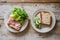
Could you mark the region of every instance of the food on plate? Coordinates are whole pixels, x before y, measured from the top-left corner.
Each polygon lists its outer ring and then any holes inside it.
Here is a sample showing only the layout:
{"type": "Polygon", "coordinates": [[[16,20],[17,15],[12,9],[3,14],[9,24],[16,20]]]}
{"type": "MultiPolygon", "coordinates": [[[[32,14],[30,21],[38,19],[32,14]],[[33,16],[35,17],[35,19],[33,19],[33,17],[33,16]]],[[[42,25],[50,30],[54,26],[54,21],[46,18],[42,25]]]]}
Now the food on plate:
{"type": "Polygon", "coordinates": [[[42,25],[46,25],[50,26],[51,25],[52,17],[49,12],[43,11],[41,11],[41,13],[40,11],[38,15],[34,17],[34,26],[35,24],[36,28],[41,29],[41,25],[44,24],[42,25]]]}
{"type": "Polygon", "coordinates": [[[34,23],[36,27],[36,28],[40,29],[41,28],[40,23],[40,18],[36,17],[34,19],[34,23]]]}
{"type": "Polygon", "coordinates": [[[11,13],[9,17],[8,22],[7,21],[8,26],[16,30],[20,30],[25,20],[28,19],[28,15],[24,9],[16,8],[14,8],[11,13]]]}
{"type": "Polygon", "coordinates": [[[20,22],[16,22],[13,18],[9,18],[8,22],[8,26],[10,26],[10,27],[15,29],[18,30],[22,27],[22,24],[20,22]]]}
{"type": "Polygon", "coordinates": [[[51,23],[51,18],[52,18],[49,12],[44,12],[44,11],[40,13],[41,15],[41,23],[43,24],[50,25],[51,23]]]}

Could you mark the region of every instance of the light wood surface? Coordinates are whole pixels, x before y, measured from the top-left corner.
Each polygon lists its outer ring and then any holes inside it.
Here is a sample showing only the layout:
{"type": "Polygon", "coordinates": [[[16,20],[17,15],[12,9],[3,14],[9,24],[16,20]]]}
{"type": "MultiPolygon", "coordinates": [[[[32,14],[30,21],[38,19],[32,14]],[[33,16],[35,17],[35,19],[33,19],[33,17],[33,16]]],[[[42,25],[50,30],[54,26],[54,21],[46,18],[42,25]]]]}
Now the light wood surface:
{"type": "Polygon", "coordinates": [[[60,3],[47,3],[49,4],[45,3],[7,3],[3,4],[5,3],[0,3],[0,40],[60,40],[60,3]],[[16,33],[12,33],[7,30],[4,23],[4,14],[6,14],[6,12],[10,13],[8,12],[11,8],[12,7],[17,7],[15,6],[19,7],[23,7],[27,12],[29,16],[29,17],[30,20],[32,16],[34,12],[38,10],[39,9],[44,9],[49,10],[53,12],[54,12],[54,13],[56,17],[56,25],[54,29],[48,33],[42,34],[43,33],[39,33],[34,30],[33,29],[31,23],[31,19],[29,22],[28,26],[27,27],[23,32],[15,34],[16,33]]]}
{"type": "Polygon", "coordinates": [[[0,0],[2,2],[60,2],[60,0],[0,0]]]}

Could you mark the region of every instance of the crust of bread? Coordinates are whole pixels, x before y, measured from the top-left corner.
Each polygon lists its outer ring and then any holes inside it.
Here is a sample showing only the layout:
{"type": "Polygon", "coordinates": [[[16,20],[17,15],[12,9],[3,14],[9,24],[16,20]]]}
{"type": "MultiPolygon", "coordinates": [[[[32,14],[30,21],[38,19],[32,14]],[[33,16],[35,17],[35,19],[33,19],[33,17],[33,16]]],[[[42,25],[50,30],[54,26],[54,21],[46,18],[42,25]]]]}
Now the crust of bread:
{"type": "Polygon", "coordinates": [[[42,15],[40,11],[40,20],[42,24],[42,15]]]}

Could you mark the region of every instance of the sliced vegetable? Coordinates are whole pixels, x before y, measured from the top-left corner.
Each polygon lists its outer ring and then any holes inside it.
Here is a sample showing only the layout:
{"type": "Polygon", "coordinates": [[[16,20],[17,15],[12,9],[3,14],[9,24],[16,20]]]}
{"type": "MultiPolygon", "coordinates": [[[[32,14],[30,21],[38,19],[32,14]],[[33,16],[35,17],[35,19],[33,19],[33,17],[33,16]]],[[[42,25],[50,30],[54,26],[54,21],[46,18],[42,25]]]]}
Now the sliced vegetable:
{"type": "Polygon", "coordinates": [[[36,27],[36,28],[40,29],[41,28],[40,19],[37,17],[34,18],[34,23],[36,27]]]}

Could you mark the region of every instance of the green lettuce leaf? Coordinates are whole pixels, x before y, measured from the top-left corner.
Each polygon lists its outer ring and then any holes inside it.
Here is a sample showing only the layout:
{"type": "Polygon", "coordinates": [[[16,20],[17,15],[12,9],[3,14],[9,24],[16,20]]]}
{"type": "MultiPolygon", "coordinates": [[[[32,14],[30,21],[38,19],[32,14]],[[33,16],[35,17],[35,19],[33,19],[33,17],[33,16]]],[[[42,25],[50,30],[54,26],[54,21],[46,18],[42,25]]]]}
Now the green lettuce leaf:
{"type": "Polygon", "coordinates": [[[22,23],[26,20],[25,19],[29,18],[28,17],[28,15],[24,9],[16,8],[14,8],[11,13],[10,17],[12,17],[16,20],[14,21],[18,21],[22,23]]]}

